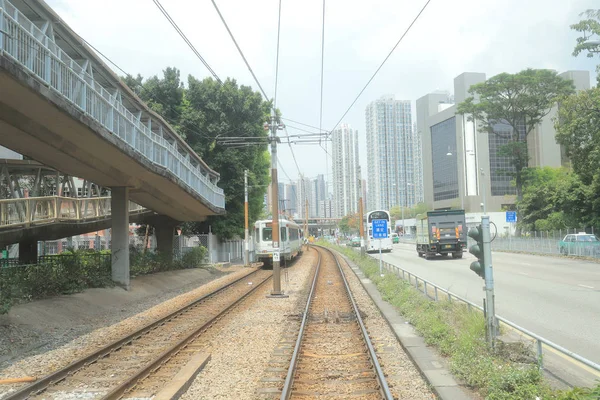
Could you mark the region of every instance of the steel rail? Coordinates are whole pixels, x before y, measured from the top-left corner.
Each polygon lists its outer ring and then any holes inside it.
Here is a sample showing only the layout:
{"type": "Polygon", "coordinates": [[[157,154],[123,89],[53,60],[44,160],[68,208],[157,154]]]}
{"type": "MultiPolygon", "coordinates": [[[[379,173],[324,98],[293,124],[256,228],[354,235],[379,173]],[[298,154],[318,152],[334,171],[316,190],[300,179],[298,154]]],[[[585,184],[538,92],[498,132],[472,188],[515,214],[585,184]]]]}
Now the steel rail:
{"type": "Polygon", "coordinates": [[[255,286],[248,292],[231,304],[217,315],[212,318],[169,349],[166,350],[156,358],[136,372],[136,373],[110,392],[102,397],[101,400],[118,400],[137,385],[141,381],[145,379],[152,373],[159,368],[194,340],[214,323],[234,308],[240,303],[261,287],[272,278],[272,274],[255,286]]]}
{"type": "Polygon", "coordinates": [[[321,253],[317,251],[318,255],[318,260],[313,280],[306,305],[297,340],[294,349],[282,391],[280,400],[288,400],[290,397],[292,392],[293,380],[299,357],[302,342],[308,319],[309,312],[316,286],[322,258],[321,253]]]}
{"type": "MultiPolygon", "coordinates": [[[[383,372],[377,358],[375,350],[370,340],[368,333],[360,315],[358,307],[353,297],[344,273],[337,257],[331,250],[320,246],[314,246],[328,252],[332,255],[340,272],[346,291],[347,296],[352,304],[354,312],[370,356],[380,387],[381,392],[385,400],[393,400],[394,398],[391,393],[383,372]]],[[[289,400],[292,393],[293,380],[300,352],[301,345],[308,319],[309,311],[312,302],[322,258],[319,251],[319,259],[303,317],[300,329],[284,385],[280,398],[280,400],[289,400]]]]}
{"type": "Polygon", "coordinates": [[[31,384],[24,387],[3,399],[6,400],[25,400],[31,395],[38,394],[50,386],[63,380],[80,369],[89,365],[117,350],[136,339],[148,333],[161,325],[210,298],[241,281],[255,274],[259,271],[258,269],[237,279],[220,288],[201,297],[193,301],[189,304],[157,320],[146,325],[132,333],[105,346],[89,355],[79,359],[31,384]]]}
{"type": "Polygon", "coordinates": [[[372,344],[366,328],[362,319],[357,305],[350,289],[348,282],[341,266],[338,258],[332,250],[325,248],[334,258],[339,269],[349,298],[351,302],[365,342],[367,347],[376,372],[377,379],[379,382],[384,399],[389,400],[394,400],[388,385],[383,371],[379,363],[373,344],[372,344]]]}

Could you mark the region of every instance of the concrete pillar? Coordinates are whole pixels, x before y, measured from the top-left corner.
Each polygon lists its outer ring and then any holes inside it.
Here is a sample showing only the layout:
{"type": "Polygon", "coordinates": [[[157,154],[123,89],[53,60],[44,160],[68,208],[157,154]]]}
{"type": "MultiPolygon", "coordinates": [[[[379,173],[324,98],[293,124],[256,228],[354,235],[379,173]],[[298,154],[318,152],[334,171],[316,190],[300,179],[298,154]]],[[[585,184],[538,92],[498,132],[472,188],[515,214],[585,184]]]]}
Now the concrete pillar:
{"type": "Polygon", "coordinates": [[[176,226],[168,223],[155,225],[155,234],[157,242],[157,251],[161,254],[165,261],[169,262],[173,262],[174,242],[174,230],[176,226]]]}
{"type": "Polygon", "coordinates": [[[19,264],[36,264],[38,260],[38,245],[37,240],[30,240],[32,239],[19,242],[19,264]]]}
{"type": "Polygon", "coordinates": [[[112,280],[129,291],[130,283],[129,246],[129,189],[126,187],[111,187],[111,209],[112,221],[111,244],[112,280]]]}

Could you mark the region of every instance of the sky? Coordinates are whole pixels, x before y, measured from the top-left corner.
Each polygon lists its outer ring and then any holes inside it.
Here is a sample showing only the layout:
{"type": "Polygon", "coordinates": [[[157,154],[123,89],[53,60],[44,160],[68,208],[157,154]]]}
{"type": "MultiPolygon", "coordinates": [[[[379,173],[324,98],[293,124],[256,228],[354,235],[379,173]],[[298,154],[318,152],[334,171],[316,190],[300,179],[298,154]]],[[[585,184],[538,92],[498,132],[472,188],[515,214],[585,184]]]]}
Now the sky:
{"type": "MultiPolygon", "coordinates": [[[[597,0],[432,0],[343,121],[359,131],[360,162],[365,179],[367,174],[365,107],[371,102],[386,94],[393,94],[399,99],[412,101],[414,119],[416,99],[435,90],[453,90],[453,78],[464,72],[484,72],[489,77],[502,72],[514,73],[526,68],[548,68],[561,72],[573,69],[589,70],[594,82],[597,58],[575,57],[571,55],[578,33],[570,30],[569,25],[578,22],[580,12],[599,7],[597,0]]],[[[427,0],[325,0],[324,70],[322,116],[320,112],[323,0],[282,0],[277,105],[284,117],[307,124],[331,131],[424,5],[427,0]]],[[[184,82],[190,74],[198,78],[210,76],[209,72],[174,30],[151,0],[46,0],[67,24],[129,74],[147,77],[158,75],[168,66],[180,69],[184,82]]],[[[221,79],[232,77],[242,84],[259,89],[236,49],[210,0],[160,0],[162,4],[199,52],[221,79]]],[[[243,52],[268,96],[273,98],[275,82],[278,8],[280,0],[215,0],[243,52]]],[[[294,164],[290,146],[284,144],[278,150],[283,171],[279,172],[280,181],[295,180],[300,173],[309,177],[327,173],[330,177],[331,160],[318,145],[292,145],[300,170],[294,164]]],[[[291,121],[287,127],[290,134],[303,133],[291,127],[291,121]]]]}

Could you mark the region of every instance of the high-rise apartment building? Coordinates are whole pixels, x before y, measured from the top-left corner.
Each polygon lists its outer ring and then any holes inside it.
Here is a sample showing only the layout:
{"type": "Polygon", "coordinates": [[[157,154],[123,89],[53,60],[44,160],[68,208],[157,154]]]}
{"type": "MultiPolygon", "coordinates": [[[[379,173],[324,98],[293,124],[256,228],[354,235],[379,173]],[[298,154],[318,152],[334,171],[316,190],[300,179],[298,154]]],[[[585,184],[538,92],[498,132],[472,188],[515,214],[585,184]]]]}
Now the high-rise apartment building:
{"type": "Polygon", "coordinates": [[[357,212],[358,200],[357,194],[358,176],[357,172],[358,166],[358,131],[352,130],[351,125],[342,123],[339,127],[333,131],[331,136],[332,140],[333,200],[333,212],[335,216],[340,218],[352,213],[357,212]]]}
{"type": "Polygon", "coordinates": [[[411,102],[407,100],[396,100],[393,95],[386,95],[368,105],[365,112],[367,141],[368,206],[369,210],[380,209],[389,209],[395,206],[403,206],[410,207],[418,202],[415,175],[415,154],[414,135],[412,127],[411,102]]]}
{"type": "Polygon", "coordinates": [[[321,174],[312,179],[301,176],[296,183],[296,196],[297,218],[305,218],[306,210],[306,201],[308,201],[308,218],[315,218],[326,212],[324,210],[320,210],[324,200],[328,199],[326,192],[326,184],[324,175],[321,174]]]}
{"type": "MultiPolygon", "coordinates": [[[[481,132],[478,126],[466,116],[456,115],[456,105],[471,96],[468,91],[471,86],[486,80],[485,73],[463,73],[454,79],[454,97],[447,92],[436,92],[425,95],[417,100],[417,131],[422,141],[424,195],[425,201],[431,208],[462,208],[469,212],[480,212],[485,201],[486,211],[500,211],[514,204],[516,191],[509,172],[514,169],[508,157],[501,155],[499,150],[506,140],[500,135],[481,132]]],[[[540,124],[529,133],[527,140],[530,167],[559,167],[565,163],[561,146],[556,143],[552,119],[556,116],[558,107],[554,106],[540,124]]],[[[568,71],[559,75],[573,81],[577,90],[590,88],[590,77],[588,71],[568,71]]],[[[510,132],[509,125],[498,123],[494,129],[496,133],[510,132]]],[[[521,132],[525,132],[524,125],[521,132]]]]}

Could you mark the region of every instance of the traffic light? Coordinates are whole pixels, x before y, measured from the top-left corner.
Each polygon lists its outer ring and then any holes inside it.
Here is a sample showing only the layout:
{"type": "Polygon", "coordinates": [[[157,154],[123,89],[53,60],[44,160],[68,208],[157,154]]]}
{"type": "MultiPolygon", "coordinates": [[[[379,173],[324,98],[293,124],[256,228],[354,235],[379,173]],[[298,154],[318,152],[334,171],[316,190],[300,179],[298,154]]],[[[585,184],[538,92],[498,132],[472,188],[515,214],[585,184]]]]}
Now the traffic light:
{"type": "Polygon", "coordinates": [[[478,260],[471,263],[470,268],[472,270],[481,277],[485,280],[485,261],[483,237],[483,233],[482,226],[478,225],[477,227],[471,228],[468,232],[468,236],[474,239],[477,243],[473,245],[469,248],[469,252],[475,256],[478,260]]]}

